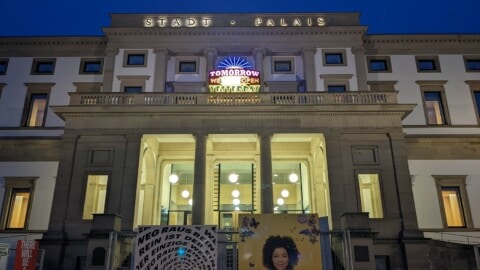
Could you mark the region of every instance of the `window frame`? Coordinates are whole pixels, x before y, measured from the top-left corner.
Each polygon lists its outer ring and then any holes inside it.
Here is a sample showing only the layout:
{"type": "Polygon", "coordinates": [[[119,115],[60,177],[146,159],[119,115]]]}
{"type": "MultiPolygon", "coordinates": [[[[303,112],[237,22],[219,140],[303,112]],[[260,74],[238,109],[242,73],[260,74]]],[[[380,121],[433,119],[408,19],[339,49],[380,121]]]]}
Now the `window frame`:
{"type": "Polygon", "coordinates": [[[148,50],[126,50],[124,51],[123,62],[123,67],[134,67],[132,68],[141,67],[147,67],[148,57],[148,50]],[[131,64],[129,63],[131,55],[132,56],[141,56],[139,55],[143,55],[143,64],[131,64]]]}
{"type": "Polygon", "coordinates": [[[431,126],[442,126],[451,125],[448,111],[448,107],[447,107],[445,95],[443,89],[438,89],[440,90],[422,90],[422,99],[423,107],[426,123],[426,125],[431,126]],[[432,123],[429,122],[429,120],[427,108],[426,104],[427,100],[425,94],[427,93],[438,93],[441,100],[441,107],[443,119],[443,123],[438,124],[432,123]]]}
{"type": "Polygon", "coordinates": [[[351,74],[321,74],[319,79],[323,79],[324,83],[324,92],[328,92],[328,86],[331,85],[345,85],[345,92],[350,92],[350,79],[354,76],[351,74]]]}
{"type": "Polygon", "coordinates": [[[49,101],[51,89],[55,83],[24,83],[28,87],[27,92],[25,100],[24,105],[21,122],[22,127],[30,128],[34,128],[45,127],[46,122],[49,108],[49,101]],[[46,94],[46,99],[45,110],[41,125],[35,126],[29,126],[28,124],[30,117],[30,112],[32,97],[34,95],[38,95],[41,94],[46,94]]]}
{"type": "Polygon", "coordinates": [[[441,70],[439,58],[438,56],[415,56],[415,61],[418,73],[437,73],[441,72],[441,70]],[[431,61],[433,64],[433,69],[422,69],[420,63],[423,61],[431,61]]]}
{"type": "Polygon", "coordinates": [[[475,113],[477,118],[477,122],[480,126],[480,97],[479,100],[477,103],[476,94],[477,94],[480,96],[480,81],[475,81],[477,82],[472,82],[468,83],[470,87],[472,97],[472,101],[474,106],[475,113]]]}
{"type": "Polygon", "coordinates": [[[103,74],[104,60],[103,58],[82,58],[80,63],[79,72],[80,75],[92,75],[103,74]],[[89,72],[85,70],[88,64],[90,64],[91,63],[98,63],[99,65],[99,71],[93,72],[89,72]]]}
{"type": "Polygon", "coordinates": [[[53,75],[55,71],[56,59],[54,58],[33,58],[32,63],[31,71],[31,75],[53,75]],[[42,64],[49,64],[52,66],[51,71],[45,72],[40,71],[38,67],[42,64]]]}
{"type": "Polygon", "coordinates": [[[176,57],[175,60],[175,74],[199,74],[200,70],[200,62],[198,58],[199,57],[176,57]],[[179,70],[181,69],[183,63],[195,63],[195,70],[193,71],[183,71],[179,70]]]}
{"type": "Polygon", "coordinates": [[[379,197],[381,206],[380,207],[382,212],[382,216],[380,217],[370,217],[370,213],[368,211],[369,215],[369,219],[375,219],[377,220],[386,218],[386,214],[384,192],[381,170],[377,169],[372,169],[370,170],[356,170],[354,171],[354,175],[356,190],[357,202],[357,206],[360,212],[363,212],[362,205],[362,199],[360,187],[360,182],[359,175],[362,174],[376,174],[378,178],[378,187],[380,195],[379,197]]]}
{"type": "Polygon", "coordinates": [[[33,203],[35,191],[35,187],[36,181],[39,177],[5,177],[6,182],[5,187],[5,193],[2,212],[1,222],[3,230],[14,231],[26,231],[29,227],[31,211],[33,203]],[[8,228],[7,225],[10,219],[10,211],[12,204],[12,197],[14,190],[19,190],[21,189],[29,190],[30,197],[25,215],[25,223],[23,228],[8,228]]]}
{"type": "Polygon", "coordinates": [[[439,203],[440,210],[441,214],[443,227],[446,229],[456,229],[454,230],[473,228],[473,223],[471,213],[471,209],[469,205],[468,193],[466,187],[466,175],[432,175],[435,181],[439,203]],[[443,201],[442,192],[442,188],[449,187],[458,188],[462,209],[463,217],[465,225],[460,227],[456,226],[448,226],[448,224],[445,212],[445,206],[443,201]]]}
{"type": "Polygon", "coordinates": [[[125,89],[127,87],[141,87],[142,89],[142,93],[147,91],[146,90],[146,81],[149,80],[150,76],[117,76],[117,79],[121,82],[119,91],[126,94],[125,89]]]}
{"type": "Polygon", "coordinates": [[[0,66],[2,65],[6,66],[5,67],[4,73],[3,71],[2,73],[0,68],[0,75],[6,75],[8,68],[9,59],[7,58],[0,58],[0,66]]]}
{"type": "Polygon", "coordinates": [[[367,60],[368,70],[369,73],[392,73],[392,68],[391,63],[390,56],[367,56],[367,60]],[[376,70],[372,69],[371,62],[374,61],[384,61],[385,63],[385,70],[376,70]]]}
{"type": "Polygon", "coordinates": [[[468,61],[476,61],[480,62],[480,55],[465,55],[463,56],[465,68],[466,72],[480,72],[480,69],[470,69],[468,65],[468,61]]]}
{"type": "Polygon", "coordinates": [[[295,58],[293,57],[277,56],[279,57],[272,57],[271,62],[271,70],[272,74],[294,74],[295,72],[295,58]],[[287,64],[285,63],[289,63],[290,67],[290,70],[278,70],[277,68],[277,64],[287,64]]]}
{"type": "Polygon", "coordinates": [[[80,219],[86,221],[93,221],[93,215],[96,214],[103,214],[108,213],[108,208],[109,210],[108,204],[109,200],[110,190],[112,179],[112,173],[109,171],[87,171],[86,173],[85,171],[83,193],[80,215],[80,219]],[[104,209],[103,213],[97,213],[91,212],[92,218],[84,218],[85,214],[85,205],[87,197],[88,182],[89,176],[107,176],[107,182],[106,186],[105,195],[104,209]]]}
{"type": "Polygon", "coordinates": [[[349,65],[347,63],[346,50],[344,49],[322,49],[322,58],[323,66],[345,66],[349,65]],[[342,62],[340,63],[328,63],[327,60],[327,55],[335,55],[337,54],[341,56],[342,62]]]}

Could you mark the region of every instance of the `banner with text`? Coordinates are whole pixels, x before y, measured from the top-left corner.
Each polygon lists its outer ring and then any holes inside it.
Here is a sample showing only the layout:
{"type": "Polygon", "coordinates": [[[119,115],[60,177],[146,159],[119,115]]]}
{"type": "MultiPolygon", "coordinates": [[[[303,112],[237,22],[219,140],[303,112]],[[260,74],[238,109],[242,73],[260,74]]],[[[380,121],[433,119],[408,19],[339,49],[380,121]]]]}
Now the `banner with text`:
{"type": "Polygon", "coordinates": [[[217,252],[216,226],[204,225],[206,226],[141,226],[136,238],[135,255],[135,270],[184,270],[198,269],[211,270],[216,270],[217,252]]]}
{"type": "Polygon", "coordinates": [[[37,241],[31,240],[18,240],[17,244],[15,261],[14,264],[14,270],[35,270],[38,251],[39,245],[37,241]]]}

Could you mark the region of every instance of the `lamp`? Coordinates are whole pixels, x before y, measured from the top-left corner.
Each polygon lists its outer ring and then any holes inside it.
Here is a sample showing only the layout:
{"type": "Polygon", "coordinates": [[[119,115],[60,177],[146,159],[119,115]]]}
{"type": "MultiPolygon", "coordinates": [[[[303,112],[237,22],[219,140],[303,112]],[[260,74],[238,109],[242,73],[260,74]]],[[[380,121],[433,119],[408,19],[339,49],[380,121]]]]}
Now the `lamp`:
{"type": "Polygon", "coordinates": [[[278,206],[279,205],[283,205],[284,203],[284,199],[282,198],[278,198],[277,201],[278,206]]]}
{"type": "Polygon", "coordinates": [[[179,179],[178,175],[174,174],[171,174],[169,177],[169,182],[173,184],[177,183],[179,179]]]}
{"type": "Polygon", "coordinates": [[[281,192],[281,196],[285,198],[287,198],[289,195],[289,191],[287,189],[283,189],[281,192]]]}
{"type": "Polygon", "coordinates": [[[291,173],[289,176],[289,181],[292,183],[296,183],[298,180],[299,179],[297,174],[295,173],[291,173]]]}
{"type": "Polygon", "coordinates": [[[240,204],[240,200],[238,198],[234,198],[236,199],[233,199],[233,204],[235,205],[239,205],[240,204]]]}
{"type": "Polygon", "coordinates": [[[181,194],[182,197],[184,198],[188,198],[190,194],[188,190],[183,190],[181,194]]]}
{"type": "Polygon", "coordinates": [[[231,183],[236,183],[238,180],[239,175],[234,173],[231,173],[228,178],[231,183]]]}
{"type": "Polygon", "coordinates": [[[235,198],[239,197],[240,193],[238,190],[233,190],[232,192],[232,196],[235,198]]]}

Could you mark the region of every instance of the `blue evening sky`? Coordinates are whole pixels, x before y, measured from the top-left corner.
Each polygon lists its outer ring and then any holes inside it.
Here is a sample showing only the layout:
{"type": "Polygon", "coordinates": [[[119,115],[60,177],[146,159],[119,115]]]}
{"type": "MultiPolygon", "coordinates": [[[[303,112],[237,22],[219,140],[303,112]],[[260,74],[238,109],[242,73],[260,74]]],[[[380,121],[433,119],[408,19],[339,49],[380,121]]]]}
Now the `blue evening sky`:
{"type": "Polygon", "coordinates": [[[369,27],[368,34],[414,34],[471,33],[480,34],[480,0],[329,0],[295,0],[174,0],[60,0],[0,0],[0,36],[87,36],[102,35],[101,28],[109,25],[109,13],[256,13],[307,12],[361,12],[361,24],[369,27]]]}

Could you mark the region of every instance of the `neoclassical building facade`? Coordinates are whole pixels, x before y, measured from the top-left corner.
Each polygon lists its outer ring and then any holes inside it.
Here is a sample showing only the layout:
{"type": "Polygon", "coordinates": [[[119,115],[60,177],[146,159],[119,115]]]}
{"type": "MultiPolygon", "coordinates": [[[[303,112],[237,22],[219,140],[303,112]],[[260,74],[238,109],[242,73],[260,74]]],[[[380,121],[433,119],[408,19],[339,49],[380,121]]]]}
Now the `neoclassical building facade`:
{"type": "MultiPolygon", "coordinates": [[[[0,186],[2,201],[0,243],[10,244],[13,252],[17,238],[40,240],[45,269],[127,269],[137,228],[143,225],[190,225],[213,224],[223,231],[237,231],[239,214],[314,213],[327,219],[331,237],[340,231],[344,248],[321,251],[334,256],[351,256],[337,261],[346,269],[424,269],[443,266],[472,269],[479,264],[480,214],[476,209],[480,202],[480,35],[368,35],[357,13],[280,14],[112,14],[110,26],[103,28],[104,36],[80,37],[0,37],[0,186]],[[98,264],[98,247],[103,249],[103,262],[98,264]]],[[[11,269],[13,260],[3,257],[4,266],[11,269]]],[[[220,258],[219,269],[235,269],[222,266],[220,258]]]]}

